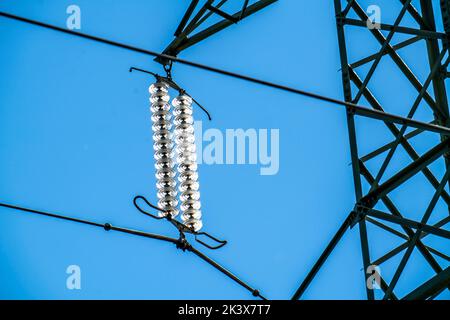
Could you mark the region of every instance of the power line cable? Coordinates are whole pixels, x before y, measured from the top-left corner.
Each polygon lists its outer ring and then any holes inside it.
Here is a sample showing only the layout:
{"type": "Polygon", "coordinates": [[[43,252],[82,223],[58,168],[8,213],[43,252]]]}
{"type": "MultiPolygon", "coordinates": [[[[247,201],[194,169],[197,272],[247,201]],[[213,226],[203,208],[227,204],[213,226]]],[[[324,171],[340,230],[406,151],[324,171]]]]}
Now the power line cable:
{"type": "Polygon", "coordinates": [[[102,228],[107,231],[115,231],[142,237],[154,239],[163,241],[175,244],[178,249],[191,252],[210,265],[252,293],[253,296],[266,300],[266,298],[260,294],[259,290],[253,288],[245,282],[218,263],[191,245],[186,239],[184,235],[177,239],[155,234],[132,229],[114,226],[109,223],[104,223],[104,224],[91,221],[54,213],[22,207],[5,203],[0,203],[0,206],[8,209],[40,215],[82,224],[102,228]]]}
{"type": "Polygon", "coordinates": [[[346,107],[347,112],[370,118],[398,124],[404,125],[445,135],[450,136],[450,129],[445,127],[411,119],[373,109],[337,99],[306,91],[264,80],[259,79],[229,71],[206,65],[172,56],[163,54],[110,40],[99,37],[77,32],[34,20],[10,14],[11,13],[0,12],[0,16],[38,26],[79,37],[99,42],[132,51],[160,58],[167,61],[171,61],[223,75],[269,87],[300,95],[330,103],[346,107]]]}

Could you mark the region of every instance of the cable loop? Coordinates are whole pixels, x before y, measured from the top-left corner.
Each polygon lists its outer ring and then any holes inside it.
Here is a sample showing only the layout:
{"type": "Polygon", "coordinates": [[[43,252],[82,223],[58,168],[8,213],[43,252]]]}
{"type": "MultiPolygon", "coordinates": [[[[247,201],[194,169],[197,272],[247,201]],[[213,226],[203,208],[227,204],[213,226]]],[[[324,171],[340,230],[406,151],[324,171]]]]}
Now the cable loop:
{"type": "Polygon", "coordinates": [[[199,233],[195,233],[195,240],[199,243],[208,248],[212,250],[216,250],[224,246],[228,243],[226,240],[221,240],[213,236],[206,232],[201,232],[199,233]],[[199,235],[204,235],[209,238],[218,243],[220,243],[216,246],[213,246],[209,245],[198,238],[199,235]]]}
{"type": "Polygon", "coordinates": [[[146,205],[160,212],[166,213],[165,211],[154,205],[143,196],[139,195],[133,199],[133,203],[137,210],[145,215],[157,220],[162,220],[164,219],[170,222],[176,227],[180,234],[180,238],[187,242],[184,234],[190,234],[194,235],[195,241],[207,248],[212,250],[216,250],[224,246],[228,243],[226,240],[221,240],[213,236],[206,232],[196,232],[178,221],[174,219],[169,215],[161,216],[161,217],[151,213],[145,210],[138,204],[138,200],[142,200],[146,205]],[[214,246],[207,243],[200,239],[199,236],[204,236],[219,244],[214,246]]]}
{"type": "MultiPolygon", "coordinates": [[[[157,220],[161,220],[167,218],[163,216],[157,216],[141,208],[139,204],[137,202],[139,199],[143,201],[150,207],[160,212],[162,212],[164,213],[165,211],[152,204],[144,197],[139,195],[134,198],[133,201],[134,206],[142,213],[148,216],[157,220]]],[[[168,218],[171,215],[167,215],[168,218]]]]}
{"type": "Polygon", "coordinates": [[[204,107],[195,99],[176,83],[171,77],[170,71],[166,78],[156,73],[142,69],[134,67],[130,67],[129,72],[137,71],[149,74],[155,77],[156,81],[160,82],[162,81],[169,85],[171,88],[177,91],[181,94],[184,94],[190,97],[197,106],[205,113],[208,118],[209,121],[213,120],[212,119],[211,115],[208,110],[204,107]]]}

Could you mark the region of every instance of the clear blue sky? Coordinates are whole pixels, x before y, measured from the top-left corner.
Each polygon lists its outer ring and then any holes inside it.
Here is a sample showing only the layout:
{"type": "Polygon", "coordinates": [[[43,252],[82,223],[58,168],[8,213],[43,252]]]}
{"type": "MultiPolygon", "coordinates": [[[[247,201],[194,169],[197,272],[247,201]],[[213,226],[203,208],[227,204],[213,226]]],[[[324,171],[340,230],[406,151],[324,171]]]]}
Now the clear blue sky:
{"type": "MultiPolygon", "coordinates": [[[[172,228],[139,214],[132,204],[133,197],[139,193],[155,200],[155,183],[148,98],[148,88],[152,79],[142,74],[127,72],[131,65],[158,72],[163,70],[150,57],[1,18],[0,70],[0,201],[168,235],[177,236],[172,228]]],[[[258,165],[200,165],[200,178],[205,230],[230,241],[226,247],[208,254],[272,299],[289,299],[354,204],[354,196],[345,113],[342,108],[176,64],[173,71],[175,79],[212,112],[213,121],[209,123],[201,112],[195,111],[196,119],[203,121],[203,129],[280,129],[280,165],[278,175],[261,176],[258,165]]],[[[29,299],[245,299],[252,298],[249,293],[191,254],[178,251],[172,245],[115,233],[108,233],[91,227],[0,209],[0,298],[29,299]],[[66,289],[66,267],[77,264],[82,270],[82,290],[66,289]]],[[[333,1],[284,0],[182,53],[183,58],[342,99],[342,90],[333,1]]],[[[5,0],[0,3],[0,10],[65,27],[67,5],[78,4],[82,13],[82,32],[161,52],[171,39],[189,1],[135,0],[17,1],[5,0]]],[[[346,235],[304,298],[309,299],[362,299],[365,293],[358,232],[356,227],[346,235]]],[[[416,94],[410,85],[388,59],[384,59],[370,87],[390,112],[405,115],[416,94]]],[[[434,191],[421,175],[392,196],[402,209],[413,211],[409,216],[416,219],[424,210],[434,191]]],[[[361,156],[391,140],[392,136],[382,125],[371,120],[357,120],[361,156]]],[[[398,287],[398,295],[402,296],[434,273],[415,250],[398,287]]],[[[349,28],[350,61],[375,52],[381,47],[365,31],[349,28]]],[[[372,255],[378,257],[403,242],[369,225],[372,255]]],[[[428,70],[423,43],[401,53],[423,82],[428,70]]],[[[383,22],[391,23],[400,9],[400,1],[369,1],[383,8],[383,22]]],[[[434,135],[423,135],[412,141],[419,152],[424,152],[439,140],[434,135]]],[[[400,149],[387,172],[387,178],[411,160],[400,149]]],[[[389,280],[401,256],[380,267],[389,280]]],[[[430,222],[435,222],[445,215],[445,207],[440,202],[430,222]]],[[[424,104],[418,111],[418,118],[428,121],[433,118],[424,104]]],[[[427,243],[445,251],[445,243],[430,238],[427,243]]],[[[431,166],[437,177],[443,176],[440,166],[431,166]]],[[[381,161],[375,160],[367,165],[376,170],[381,161]]],[[[402,24],[416,26],[407,16],[402,24]]],[[[437,257],[443,267],[450,265],[437,257]]],[[[445,291],[440,298],[450,298],[445,291]]],[[[393,43],[405,38],[396,36],[393,43]]]]}

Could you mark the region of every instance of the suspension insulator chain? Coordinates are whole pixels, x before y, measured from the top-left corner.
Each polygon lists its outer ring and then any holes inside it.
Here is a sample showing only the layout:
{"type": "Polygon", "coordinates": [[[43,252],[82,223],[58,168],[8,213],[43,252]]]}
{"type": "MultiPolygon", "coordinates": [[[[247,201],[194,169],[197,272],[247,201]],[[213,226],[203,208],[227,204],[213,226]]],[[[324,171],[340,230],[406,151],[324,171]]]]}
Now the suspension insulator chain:
{"type": "Polygon", "coordinates": [[[178,171],[179,189],[181,193],[180,198],[181,203],[180,206],[182,213],[181,217],[185,226],[194,231],[198,231],[202,228],[201,213],[200,208],[201,208],[197,166],[193,113],[192,102],[192,98],[185,94],[181,94],[172,101],[174,108],[173,112],[175,128],[174,135],[177,167],[178,171]]]}
{"type": "Polygon", "coordinates": [[[171,120],[172,116],[170,111],[171,107],[169,103],[170,97],[168,92],[169,86],[162,81],[158,81],[150,86],[149,91],[151,95],[150,101],[151,105],[153,137],[154,155],[155,159],[157,196],[159,200],[158,207],[165,212],[159,212],[160,217],[170,215],[171,219],[177,216],[179,212],[177,208],[178,203],[177,196],[176,182],[175,177],[176,173],[174,169],[173,155],[172,124],[171,120]]]}

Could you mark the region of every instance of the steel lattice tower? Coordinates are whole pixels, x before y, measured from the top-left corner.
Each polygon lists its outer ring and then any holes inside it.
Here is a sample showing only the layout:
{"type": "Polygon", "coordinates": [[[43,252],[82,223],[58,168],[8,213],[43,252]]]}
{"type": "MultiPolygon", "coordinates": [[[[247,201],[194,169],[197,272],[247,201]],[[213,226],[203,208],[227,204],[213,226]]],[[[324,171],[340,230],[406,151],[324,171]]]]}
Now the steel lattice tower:
{"type": "MultiPolygon", "coordinates": [[[[449,257],[435,249],[423,244],[423,237],[440,237],[445,240],[450,239],[450,232],[443,228],[450,220],[448,215],[434,225],[427,224],[440,198],[450,207],[450,195],[446,190],[450,173],[447,135],[441,134],[439,142],[425,153],[420,154],[413,148],[410,139],[427,131],[418,128],[407,132],[408,125],[404,123],[399,125],[380,119],[392,135],[392,141],[363,156],[358,152],[357,133],[355,122],[355,112],[350,106],[347,110],[347,120],[355,194],[355,206],[295,294],[294,299],[300,298],[328,257],[346,232],[354,226],[358,225],[366,284],[371,274],[367,272],[369,266],[380,265],[398,255],[402,257],[393,274],[380,276],[379,283],[385,299],[432,299],[437,296],[450,285],[450,268],[444,268],[438,263],[436,256],[449,261],[449,257]],[[410,213],[401,211],[391,198],[391,192],[400,188],[416,175],[421,175],[435,188],[432,199],[424,198],[419,200],[428,202],[427,207],[420,220],[410,219],[410,213]],[[435,272],[435,276],[430,279],[421,279],[421,285],[403,297],[398,297],[394,290],[399,280],[403,276],[406,264],[411,263],[411,256],[414,249],[419,252],[435,272]],[[373,257],[370,253],[371,241],[366,228],[369,223],[383,231],[394,235],[404,240],[403,244],[380,257],[373,257]],[[385,175],[386,169],[393,160],[393,156],[401,147],[412,161],[392,176],[385,175]],[[440,161],[445,172],[442,179],[438,179],[428,166],[440,161]],[[381,156],[382,164],[378,171],[368,169],[367,162],[381,156]],[[401,229],[393,228],[389,225],[398,225],[401,229]]],[[[380,23],[374,28],[368,28],[369,17],[362,1],[346,0],[334,0],[344,96],[347,103],[359,104],[362,98],[375,110],[386,112],[379,99],[386,101],[389,97],[378,97],[369,89],[374,72],[384,72],[379,67],[381,59],[390,59],[416,91],[416,98],[408,103],[411,109],[405,110],[406,117],[429,122],[430,119],[418,119],[415,113],[422,101],[431,111],[434,118],[431,123],[449,128],[449,110],[445,79],[447,78],[448,52],[450,0],[442,0],[434,3],[430,0],[420,0],[420,9],[415,8],[411,0],[399,0],[402,7],[393,24],[380,23]],[[349,61],[349,52],[360,44],[353,42],[349,39],[346,27],[351,28],[364,28],[381,46],[379,51],[357,62],[349,61]],[[428,58],[429,70],[426,80],[422,83],[411,67],[403,60],[399,51],[423,40],[427,50],[415,53],[428,58]],[[419,27],[413,28],[401,26],[401,22],[408,14],[419,27]],[[437,32],[437,15],[441,13],[445,32],[437,32]],[[400,34],[409,38],[394,45],[390,43],[393,37],[400,34]],[[363,78],[358,68],[365,66],[370,69],[363,78]],[[357,15],[357,19],[348,17],[350,13],[357,15]]],[[[366,286],[368,300],[375,298],[374,291],[366,286]]]]}

